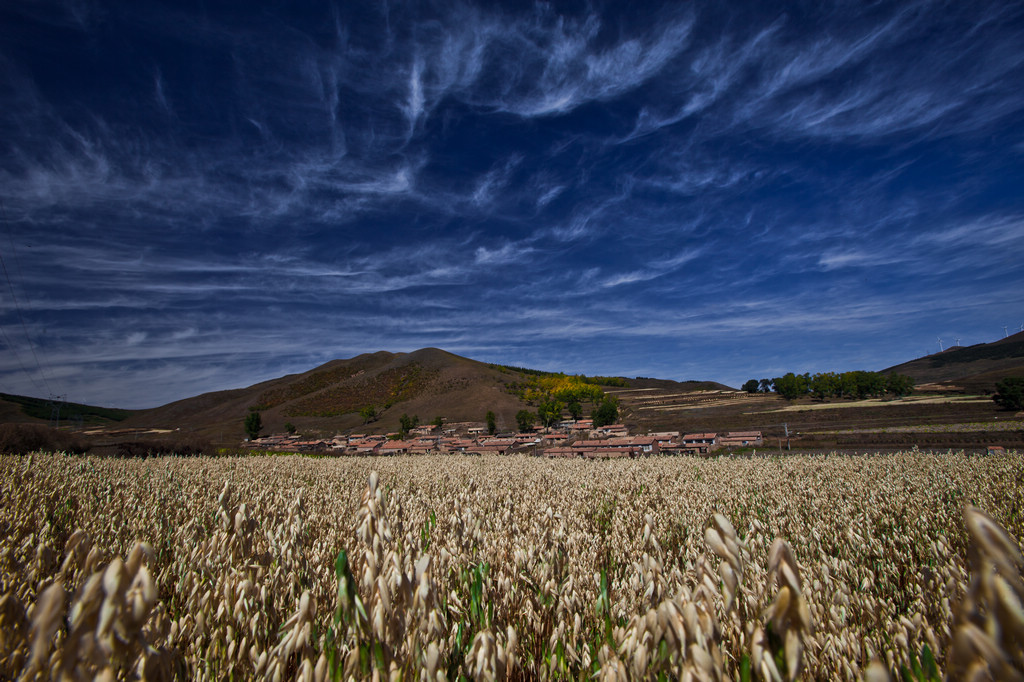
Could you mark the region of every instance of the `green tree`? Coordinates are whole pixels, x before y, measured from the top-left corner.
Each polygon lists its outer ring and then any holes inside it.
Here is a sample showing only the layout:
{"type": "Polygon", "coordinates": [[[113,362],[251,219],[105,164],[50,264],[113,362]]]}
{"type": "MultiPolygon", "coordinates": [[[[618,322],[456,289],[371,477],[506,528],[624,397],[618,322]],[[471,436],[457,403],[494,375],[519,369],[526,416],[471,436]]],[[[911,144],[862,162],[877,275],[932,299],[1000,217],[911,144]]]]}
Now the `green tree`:
{"type": "Polygon", "coordinates": [[[860,371],[855,373],[857,377],[858,385],[858,397],[862,399],[868,397],[876,397],[884,395],[887,389],[887,382],[885,376],[877,372],[860,371]]]}
{"type": "Polygon", "coordinates": [[[781,377],[774,378],[772,381],[776,392],[783,397],[790,400],[806,395],[808,391],[809,377],[807,374],[799,375],[790,372],[781,377]]]}
{"type": "Polygon", "coordinates": [[[854,398],[857,396],[858,384],[856,376],[856,372],[849,371],[840,374],[840,378],[839,397],[850,398],[854,398]]]}
{"type": "Polygon", "coordinates": [[[744,383],[742,387],[742,390],[748,393],[757,393],[759,389],[760,383],[757,379],[751,379],[744,383]]]}
{"type": "Polygon", "coordinates": [[[772,379],[764,378],[759,381],[759,391],[766,394],[773,391],[773,384],[772,379]]]}
{"type": "Polygon", "coordinates": [[[363,424],[375,421],[379,418],[379,413],[374,405],[369,405],[360,409],[359,413],[363,420],[363,424]]]}
{"type": "Polygon", "coordinates": [[[577,400],[573,400],[568,403],[566,407],[567,410],[574,420],[578,420],[582,417],[583,409],[581,403],[577,400]]]}
{"type": "Polygon", "coordinates": [[[888,392],[893,394],[897,398],[909,395],[913,392],[915,381],[909,376],[897,374],[892,374],[887,377],[887,388],[888,392]]]}
{"type": "Polygon", "coordinates": [[[531,429],[535,421],[536,415],[528,410],[523,409],[516,413],[517,424],[520,432],[525,432],[531,429]]]}
{"type": "Polygon", "coordinates": [[[297,430],[295,426],[295,425],[290,422],[286,422],[285,426],[284,427],[287,433],[291,434],[295,434],[297,430]]]}
{"type": "Polygon", "coordinates": [[[613,396],[607,396],[601,403],[592,413],[593,423],[594,427],[600,427],[616,423],[619,417],[618,406],[618,400],[613,396]]]}
{"type": "Polygon", "coordinates": [[[558,421],[561,417],[563,406],[563,402],[556,400],[547,400],[539,404],[537,413],[540,420],[545,427],[549,427],[558,421]]]}
{"type": "Polygon", "coordinates": [[[496,417],[494,411],[488,411],[485,418],[489,435],[494,435],[496,431],[496,417]]]}
{"type": "Polygon", "coordinates": [[[442,416],[436,416],[432,422],[432,425],[439,429],[443,427],[444,420],[442,416]]]}
{"type": "Polygon", "coordinates": [[[263,427],[260,413],[257,411],[252,411],[245,417],[244,429],[251,441],[257,438],[259,433],[263,427]]]}
{"type": "Polygon", "coordinates": [[[833,372],[817,373],[811,377],[809,384],[809,389],[816,399],[821,399],[838,396],[840,389],[840,379],[839,375],[833,372]]]}
{"type": "Polygon", "coordinates": [[[1001,407],[1005,409],[1019,411],[1024,410],[1024,377],[1007,377],[996,383],[996,388],[997,392],[993,396],[993,400],[1001,407]]]}
{"type": "Polygon", "coordinates": [[[419,425],[419,418],[416,414],[411,417],[403,412],[400,418],[400,433],[403,438],[407,435],[409,431],[419,425]]]}
{"type": "Polygon", "coordinates": [[[585,377],[573,377],[564,379],[562,384],[556,387],[551,394],[551,398],[565,403],[584,400],[592,402],[596,402],[602,398],[604,394],[603,390],[597,385],[584,382],[585,377]]]}

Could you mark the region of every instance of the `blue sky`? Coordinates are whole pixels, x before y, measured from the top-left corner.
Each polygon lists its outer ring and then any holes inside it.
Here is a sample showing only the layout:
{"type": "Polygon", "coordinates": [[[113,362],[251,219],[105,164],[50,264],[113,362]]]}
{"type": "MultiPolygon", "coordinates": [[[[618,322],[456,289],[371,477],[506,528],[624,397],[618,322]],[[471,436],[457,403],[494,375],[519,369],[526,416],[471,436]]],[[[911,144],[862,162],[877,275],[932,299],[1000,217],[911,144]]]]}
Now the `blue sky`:
{"type": "Polygon", "coordinates": [[[777,9],[776,3],[559,3],[352,2],[338,3],[122,3],[36,0],[0,6],[0,248],[9,281],[0,282],[0,391],[127,407],[153,406],[211,390],[239,387],[359,353],[436,346],[474,359],[562,371],[740,383],[789,371],[876,370],[947,346],[992,341],[1024,324],[1024,8],[1021,2],[804,2],[777,9]]]}

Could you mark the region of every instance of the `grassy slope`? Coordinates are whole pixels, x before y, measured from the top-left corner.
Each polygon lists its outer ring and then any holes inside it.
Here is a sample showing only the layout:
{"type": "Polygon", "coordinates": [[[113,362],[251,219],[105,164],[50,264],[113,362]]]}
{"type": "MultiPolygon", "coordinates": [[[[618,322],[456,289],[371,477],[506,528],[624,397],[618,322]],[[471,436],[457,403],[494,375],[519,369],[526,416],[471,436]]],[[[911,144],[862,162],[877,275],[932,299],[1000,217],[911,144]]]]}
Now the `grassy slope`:
{"type": "MultiPolygon", "coordinates": [[[[53,415],[53,403],[49,400],[24,396],[0,393],[0,420],[7,422],[19,421],[32,422],[49,422],[53,415]]],[[[61,420],[78,421],[87,425],[98,425],[121,422],[138,413],[138,411],[115,408],[110,408],[73,403],[61,404],[60,415],[61,420]]]]}
{"type": "MultiPolygon", "coordinates": [[[[401,414],[417,415],[424,424],[439,416],[450,422],[483,422],[487,411],[494,411],[499,430],[515,429],[515,413],[522,409],[536,410],[505,390],[505,384],[528,381],[533,373],[523,373],[514,368],[486,364],[433,348],[407,353],[380,352],[330,362],[302,374],[291,375],[241,389],[205,394],[154,409],[128,421],[129,426],[157,428],[186,428],[218,442],[236,442],[244,437],[242,423],[250,408],[260,409],[265,433],[280,433],[289,421],[302,433],[389,432],[397,430],[401,414]],[[379,420],[365,426],[357,411],[368,404],[383,410],[379,420]]],[[[712,382],[680,382],[652,379],[628,380],[630,387],[649,388],[672,393],[728,388],[712,382]]],[[[618,387],[603,387],[614,392],[618,387]]]]}
{"type": "Polygon", "coordinates": [[[185,424],[196,431],[218,441],[236,441],[245,436],[241,424],[251,407],[260,408],[265,433],[282,432],[286,422],[291,422],[302,432],[320,432],[327,434],[349,431],[383,432],[397,429],[401,414],[417,415],[425,423],[440,415],[449,421],[483,421],[486,410],[494,410],[500,425],[513,426],[515,413],[523,407],[518,399],[502,390],[502,382],[521,379],[517,373],[509,374],[481,363],[436,349],[427,348],[411,353],[380,352],[327,363],[308,372],[284,377],[245,388],[205,394],[157,408],[128,422],[134,426],[178,428],[185,424]],[[384,410],[379,420],[365,427],[357,409],[370,404],[384,410]],[[390,401],[394,401],[390,408],[382,409],[390,401]]]}
{"type": "MultiPolygon", "coordinates": [[[[401,414],[417,415],[424,424],[441,415],[448,422],[482,422],[488,409],[496,413],[499,430],[513,429],[518,409],[537,409],[504,390],[504,384],[526,381],[531,377],[512,368],[485,364],[430,347],[410,353],[381,352],[330,362],[304,373],[286,376],[248,387],[204,394],[145,411],[118,410],[70,404],[63,417],[81,413],[86,425],[116,424],[119,428],[176,430],[225,444],[244,439],[243,420],[252,407],[260,408],[266,433],[281,433],[287,421],[296,425],[301,433],[330,435],[347,432],[378,433],[397,430],[401,414]],[[379,410],[391,402],[378,421],[364,426],[357,409],[373,403],[379,410]]],[[[993,403],[938,404],[909,401],[896,404],[851,406],[847,400],[828,405],[806,400],[790,403],[776,396],[749,396],[712,382],[681,382],[644,378],[627,380],[627,387],[603,387],[622,401],[622,420],[635,430],[719,431],[756,428],[768,434],[781,433],[785,422],[792,432],[950,423],[994,419],[1000,414],[993,403]]],[[[1020,361],[1024,370],[1024,334],[998,342],[948,351],[887,369],[916,376],[919,383],[957,376],[957,385],[970,386],[969,381],[994,382],[1020,361]]],[[[46,400],[0,395],[0,421],[48,421],[51,409],[46,400]]]]}
{"type": "Polygon", "coordinates": [[[940,353],[920,358],[888,368],[883,372],[904,374],[913,377],[918,384],[933,383],[955,384],[968,390],[993,390],[996,381],[1006,376],[1024,376],[1024,333],[1018,333],[995,342],[964,347],[954,347],[940,353]]]}

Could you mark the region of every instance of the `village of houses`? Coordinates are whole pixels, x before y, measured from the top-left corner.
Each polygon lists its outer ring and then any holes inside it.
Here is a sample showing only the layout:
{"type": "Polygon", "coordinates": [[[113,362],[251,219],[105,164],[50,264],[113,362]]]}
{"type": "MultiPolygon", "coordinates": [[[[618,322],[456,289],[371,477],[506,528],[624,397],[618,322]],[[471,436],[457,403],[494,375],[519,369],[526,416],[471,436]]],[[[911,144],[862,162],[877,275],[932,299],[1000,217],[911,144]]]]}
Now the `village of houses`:
{"type": "Polygon", "coordinates": [[[288,452],[317,452],[339,456],[356,455],[380,456],[440,453],[458,453],[470,455],[502,455],[521,454],[558,458],[580,458],[593,459],[632,458],[659,455],[688,455],[707,456],[733,448],[762,446],[764,440],[760,431],[738,431],[722,433],[699,433],[659,432],[631,436],[626,425],[616,424],[594,428],[592,420],[565,421],[547,429],[538,428],[535,432],[489,435],[485,426],[464,423],[442,426],[424,425],[413,428],[405,439],[398,439],[398,434],[377,435],[355,434],[327,439],[311,440],[298,435],[274,435],[262,437],[247,443],[248,447],[261,450],[288,452]]]}

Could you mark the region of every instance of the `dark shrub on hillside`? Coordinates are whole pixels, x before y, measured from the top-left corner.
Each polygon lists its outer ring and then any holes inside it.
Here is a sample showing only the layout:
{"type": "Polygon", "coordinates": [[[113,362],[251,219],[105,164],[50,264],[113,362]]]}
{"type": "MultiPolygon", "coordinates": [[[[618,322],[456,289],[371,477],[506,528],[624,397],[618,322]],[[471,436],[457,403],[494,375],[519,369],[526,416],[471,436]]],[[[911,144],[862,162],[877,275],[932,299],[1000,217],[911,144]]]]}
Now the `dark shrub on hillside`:
{"type": "Polygon", "coordinates": [[[37,451],[56,452],[67,452],[77,454],[84,453],[89,449],[89,445],[77,435],[38,424],[0,424],[0,453],[9,454],[24,454],[37,451]]]}
{"type": "Polygon", "coordinates": [[[997,393],[993,396],[993,400],[1001,407],[1005,409],[1019,411],[1024,410],[1024,377],[1007,377],[996,383],[997,393]]]}
{"type": "Polygon", "coordinates": [[[209,442],[193,436],[187,436],[176,439],[166,439],[117,443],[116,456],[128,458],[143,458],[153,456],[197,456],[214,452],[209,442]]]}

